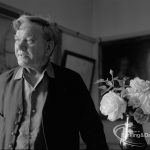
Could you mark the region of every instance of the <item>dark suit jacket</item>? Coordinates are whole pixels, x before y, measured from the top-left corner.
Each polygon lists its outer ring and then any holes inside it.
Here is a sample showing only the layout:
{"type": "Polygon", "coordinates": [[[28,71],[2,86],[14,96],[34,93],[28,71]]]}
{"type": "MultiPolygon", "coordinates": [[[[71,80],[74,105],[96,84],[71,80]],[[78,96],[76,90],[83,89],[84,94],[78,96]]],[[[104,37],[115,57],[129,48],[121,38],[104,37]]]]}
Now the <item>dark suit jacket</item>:
{"type": "MultiPolygon", "coordinates": [[[[79,130],[84,141],[87,145],[88,150],[106,150],[107,146],[102,123],[98,114],[95,109],[94,104],[84,83],[80,76],[76,73],[68,69],[62,68],[57,66],[53,64],[55,78],[49,78],[50,82],[49,83],[48,95],[46,101],[43,111],[43,123],[46,141],[49,150],[59,150],[63,149],[68,150],[79,150],[79,130]]],[[[0,149],[10,149],[14,147],[23,112],[23,79],[19,80],[14,80],[14,76],[18,68],[16,68],[4,73],[0,77],[0,149]]]]}

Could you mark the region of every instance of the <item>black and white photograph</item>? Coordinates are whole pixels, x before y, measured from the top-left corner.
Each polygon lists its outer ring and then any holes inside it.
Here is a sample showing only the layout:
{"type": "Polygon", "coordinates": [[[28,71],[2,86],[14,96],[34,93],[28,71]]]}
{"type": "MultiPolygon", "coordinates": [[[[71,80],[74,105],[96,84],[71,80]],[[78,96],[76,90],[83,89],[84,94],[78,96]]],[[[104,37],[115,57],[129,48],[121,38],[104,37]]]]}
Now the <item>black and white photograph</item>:
{"type": "Polygon", "coordinates": [[[0,0],[0,150],[104,150],[150,150],[150,0],[35,0],[0,0]]]}

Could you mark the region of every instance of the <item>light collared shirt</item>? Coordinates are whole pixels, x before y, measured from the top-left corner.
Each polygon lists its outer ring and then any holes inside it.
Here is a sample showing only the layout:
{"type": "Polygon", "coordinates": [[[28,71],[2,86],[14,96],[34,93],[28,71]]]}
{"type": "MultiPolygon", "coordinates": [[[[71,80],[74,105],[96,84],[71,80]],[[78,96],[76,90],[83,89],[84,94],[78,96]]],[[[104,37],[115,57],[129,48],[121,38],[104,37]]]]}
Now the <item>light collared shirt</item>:
{"type": "Polygon", "coordinates": [[[54,78],[54,72],[51,63],[48,63],[45,69],[39,78],[39,79],[33,88],[32,84],[31,86],[29,83],[26,79],[26,72],[25,68],[20,67],[14,78],[14,80],[18,80],[22,78],[24,78],[24,111],[23,120],[21,126],[19,130],[19,134],[17,138],[16,147],[15,149],[30,149],[30,150],[34,149],[34,145],[39,129],[42,119],[42,113],[43,109],[46,99],[48,92],[48,79],[46,75],[45,76],[46,72],[48,76],[52,78],[54,78]]]}

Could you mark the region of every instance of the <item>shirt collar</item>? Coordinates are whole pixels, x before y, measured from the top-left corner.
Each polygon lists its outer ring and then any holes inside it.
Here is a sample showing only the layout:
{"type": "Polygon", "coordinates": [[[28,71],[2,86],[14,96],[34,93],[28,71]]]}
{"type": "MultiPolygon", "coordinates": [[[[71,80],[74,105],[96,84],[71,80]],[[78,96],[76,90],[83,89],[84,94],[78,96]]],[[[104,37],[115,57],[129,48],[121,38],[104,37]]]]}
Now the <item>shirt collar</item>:
{"type": "MultiPolygon", "coordinates": [[[[43,72],[44,74],[46,72],[49,77],[54,78],[55,78],[54,70],[52,65],[51,62],[48,62],[48,63],[45,68],[43,72]]],[[[14,80],[21,79],[22,78],[24,74],[24,69],[26,68],[22,67],[19,67],[19,68],[14,77],[14,80]]]]}

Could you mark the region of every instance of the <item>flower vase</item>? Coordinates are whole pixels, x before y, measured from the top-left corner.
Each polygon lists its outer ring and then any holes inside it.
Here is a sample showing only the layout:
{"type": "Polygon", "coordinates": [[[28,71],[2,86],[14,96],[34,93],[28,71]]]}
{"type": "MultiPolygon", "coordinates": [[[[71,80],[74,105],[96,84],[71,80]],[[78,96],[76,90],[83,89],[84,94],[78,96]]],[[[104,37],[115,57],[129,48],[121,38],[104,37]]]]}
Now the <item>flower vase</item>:
{"type": "Polygon", "coordinates": [[[134,117],[128,114],[125,114],[125,118],[126,118],[124,126],[121,134],[120,145],[121,149],[124,150],[144,150],[147,146],[147,142],[146,142],[144,134],[142,125],[138,123],[134,120],[134,117]]]}

